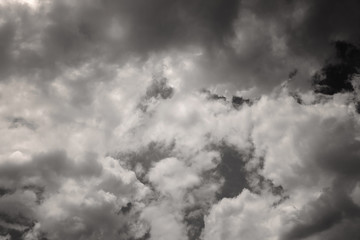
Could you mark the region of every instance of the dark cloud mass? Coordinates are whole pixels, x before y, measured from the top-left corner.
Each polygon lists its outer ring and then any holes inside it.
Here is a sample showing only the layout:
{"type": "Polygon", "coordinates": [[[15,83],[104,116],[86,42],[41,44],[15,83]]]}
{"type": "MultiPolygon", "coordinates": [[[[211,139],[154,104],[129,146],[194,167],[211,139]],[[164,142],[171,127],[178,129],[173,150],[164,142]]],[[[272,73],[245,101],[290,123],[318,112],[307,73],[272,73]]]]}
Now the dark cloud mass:
{"type": "Polygon", "coordinates": [[[32,73],[47,73],[43,78],[53,78],[60,67],[78,66],[92,58],[96,58],[102,61],[111,61],[117,64],[122,64],[133,56],[142,58],[147,57],[152,53],[170,49],[198,45],[209,48],[223,44],[224,39],[233,34],[232,24],[237,15],[239,3],[237,0],[221,1],[166,1],[162,0],[146,1],[110,1],[82,0],[80,1],[47,1],[35,10],[31,10],[26,4],[19,4],[15,3],[1,6],[1,10],[5,18],[0,31],[1,40],[2,72],[27,74],[32,73]]]}
{"type": "Polygon", "coordinates": [[[47,1],[33,11],[25,4],[8,4],[1,7],[5,19],[0,32],[1,39],[2,73],[4,78],[10,74],[20,74],[32,79],[39,77],[46,80],[51,80],[67,67],[77,67],[91,59],[98,61],[108,61],[122,66],[131,59],[147,59],[154,54],[163,54],[169,51],[197,51],[203,55],[193,58],[200,69],[187,73],[189,78],[198,78],[198,83],[191,83],[205,87],[207,83],[221,82],[250,87],[253,83],[268,90],[287,78],[288,73],[297,68],[302,79],[296,79],[296,86],[307,86],[308,82],[302,78],[309,77],[314,68],[314,64],[319,66],[326,57],[331,48],[331,42],[339,40],[357,42],[360,36],[357,24],[360,20],[355,11],[360,7],[357,0],[340,3],[333,1],[276,1],[270,4],[265,1],[240,1],[236,0],[222,1],[166,1],[162,0],[144,1],[106,1],[83,0],[75,2],[67,1],[47,1]]]}
{"type": "Polygon", "coordinates": [[[360,1],[310,0],[78,0],[1,0],[0,8],[0,240],[116,240],[301,240],[360,240],[360,13],[360,1]]]}

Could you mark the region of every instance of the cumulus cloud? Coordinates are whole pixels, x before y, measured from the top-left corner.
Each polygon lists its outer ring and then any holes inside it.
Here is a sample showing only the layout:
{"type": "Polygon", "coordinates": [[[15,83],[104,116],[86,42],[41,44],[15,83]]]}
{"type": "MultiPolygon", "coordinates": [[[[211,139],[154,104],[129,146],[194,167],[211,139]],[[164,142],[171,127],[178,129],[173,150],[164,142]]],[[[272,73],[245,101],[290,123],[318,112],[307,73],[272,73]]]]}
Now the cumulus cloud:
{"type": "MultiPolygon", "coordinates": [[[[3,148],[1,167],[3,230],[4,235],[19,236],[36,239],[45,236],[50,239],[57,239],[65,236],[70,239],[93,238],[135,238],[166,239],[170,236],[180,239],[235,239],[246,236],[250,239],[294,239],[308,237],[326,238],[327,232],[341,235],[345,228],[356,233],[356,225],[342,225],[346,222],[356,223],[358,207],[358,121],[351,93],[341,93],[319,102],[314,100],[317,95],[310,92],[297,94],[304,104],[300,104],[284,85],[272,93],[253,100],[252,104],[240,103],[235,107],[230,99],[209,97],[209,92],[184,93],[178,92],[171,98],[158,98],[150,111],[141,111],[136,102],[146,101],[148,94],[146,87],[129,110],[135,115],[115,123],[122,131],[120,136],[117,128],[112,134],[103,129],[93,136],[86,125],[75,125],[72,132],[66,133],[71,141],[81,140],[80,135],[107,138],[108,148],[91,148],[92,143],[74,146],[62,144],[61,132],[69,128],[70,120],[58,120],[50,116],[46,123],[33,130],[23,126],[13,128],[7,117],[3,119],[4,131],[17,140],[16,136],[25,133],[29,136],[9,148],[3,148]],[[41,148],[41,142],[36,143],[40,133],[48,138],[48,147],[61,146],[67,150],[44,153],[37,153],[41,148]],[[57,123],[59,130],[45,134],[45,130],[53,128],[53,121],[57,123]],[[113,157],[102,157],[104,152],[113,157]],[[29,145],[29,139],[36,141],[29,145]]],[[[86,116],[96,119],[98,113],[90,111],[86,116]]],[[[29,119],[42,119],[33,114],[28,114],[29,119]]],[[[111,104],[118,102],[119,98],[109,98],[111,104]]]]}
{"type": "Polygon", "coordinates": [[[279,218],[282,216],[281,212],[271,206],[271,201],[275,200],[270,198],[269,200],[267,196],[261,197],[252,193],[245,189],[241,194],[235,198],[225,198],[212,207],[210,214],[206,218],[205,222],[204,239],[237,239],[241,238],[252,239],[274,239],[276,232],[280,227],[281,222],[279,218]]]}

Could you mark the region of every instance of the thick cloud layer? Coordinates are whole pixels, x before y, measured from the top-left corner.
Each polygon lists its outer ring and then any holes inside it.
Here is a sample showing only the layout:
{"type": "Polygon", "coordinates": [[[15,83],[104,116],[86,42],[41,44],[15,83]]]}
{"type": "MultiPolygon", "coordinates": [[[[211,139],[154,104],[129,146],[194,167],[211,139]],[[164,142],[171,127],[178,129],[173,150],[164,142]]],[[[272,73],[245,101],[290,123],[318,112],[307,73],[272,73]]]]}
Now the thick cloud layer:
{"type": "Polygon", "coordinates": [[[294,86],[301,87],[309,86],[307,79],[322,64],[331,48],[331,42],[340,40],[358,42],[360,33],[355,24],[360,21],[356,11],[359,7],[358,1],[347,0],[344,4],[333,1],[276,1],[270,4],[265,1],[241,1],[235,0],[225,1],[165,1],[161,0],[145,1],[96,1],[92,0],[70,1],[18,1],[6,1],[1,4],[2,22],[0,31],[1,72],[2,80],[16,76],[33,80],[51,81],[67,68],[78,67],[89,62],[99,62],[122,66],[130,61],[137,66],[142,65],[144,60],[157,56],[157,61],[164,58],[170,58],[177,62],[188,66],[180,72],[188,87],[207,87],[214,84],[250,88],[256,85],[260,92],[272,88],[285,80],[294,69],[299,69],[294,79],[294,86]]]}
{"type": "Polygon", "coordinates": [[[53,240],[62,239],[195,240],[276,239],[283,240],[302,239],[315,240],[360,238],[360,180],[359,58],[358,1],[256,1],[216,0],[206,1],[124,0],[118,1],[19,0],[0,2],[0,239],[53,240]]]}

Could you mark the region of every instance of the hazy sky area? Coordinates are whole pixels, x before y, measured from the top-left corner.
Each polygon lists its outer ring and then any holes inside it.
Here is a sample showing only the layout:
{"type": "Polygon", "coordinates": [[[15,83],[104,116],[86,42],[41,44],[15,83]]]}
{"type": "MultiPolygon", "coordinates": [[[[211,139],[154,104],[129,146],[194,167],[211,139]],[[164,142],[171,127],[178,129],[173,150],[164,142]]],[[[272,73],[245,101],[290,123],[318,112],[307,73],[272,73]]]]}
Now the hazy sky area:
{"type": "Polygon", "coordinates": [[[0,240],[303,240],[360,240],[360,0],[116,0],[0,0],[0,240]]]}

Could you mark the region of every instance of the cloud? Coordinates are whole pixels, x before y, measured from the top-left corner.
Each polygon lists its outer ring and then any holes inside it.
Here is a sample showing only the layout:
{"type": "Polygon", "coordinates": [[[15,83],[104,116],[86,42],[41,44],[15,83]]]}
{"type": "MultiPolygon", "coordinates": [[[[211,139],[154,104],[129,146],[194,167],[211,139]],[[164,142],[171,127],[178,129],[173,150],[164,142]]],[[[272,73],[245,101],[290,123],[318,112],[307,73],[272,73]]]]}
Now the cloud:
{"type": "Polygon", "coordinates": [[[309,86],[303,78],[309,78],[326,56],[331,47],[329,43],[336,40],[356,41],[357,29],[351,27],[356,20],[353,14],[344,14],[350,17],[340,18],[341,13],[356,8],[356,1],[349,1],[338,9],[335,2],[323,2],[316,4],[305,1],[301,3],[278,1],[272,7],[261,1],[203,1],[170,2],[159,0],[155,0],[148,3],[123,1],[79,1],[75,3],[68,1],[43,1],[35,9],[26,4],[8,3],[1,6],[4,16],[0,34],[4,39],[2,46],[3,79],[8,79],[11,75],[34,80],[53,80],[67,68],[78,67],[88,63],[90,58],[94,62],[122,66],[132,61],[136,62],[135,66],[139,67],[147,60],[155,56],[163,59],[171,57],[186,64],[191,62],[196,68],[181,71],[181,76],[187,80],[186,85],[191,88],[207,87],[213,85],[244,87],[251,88],[254,84],[262,91],[268,91],[287,78],[288,74],[298,68],[298,76],[294,78],[294,85],[300,87],[309,86]],[[331,28],[324,19],[317,19],[323,9],[329,9],[338,20],[336,27],[331,28]],[[324,34],[318,34],[317,29],[323,29],[324,34]],[[187,60],[181,59],[185,52],[187,60]],[[300,46],[304,46],[300,52],[300,46]]]}
{"type": "Polygon", "coordinates": [[[15,76],[33,81],[37,80],[44,88],[44,83],[55,79],[69,68],[78,68],[92,61],[96,65],[105,65],[103,70],[99,66],[100,75],[107,72],[106,65],[124,66],[130,62],[138,69],[147,61],[159,62],[170,58],[188,67],[178,70],[186,88],[192,89],[219,85],[223,89],[256,87],[260,92],[267,92],[289,77],[289,73],[297,69],[298,75],[293,77],[292,86],[308,89],[310,78],[323,62],[331,50],[331,42],[339,40],[357,42],[359,35],[357,28],[352,27],[357,20],[353,11],[357,6],[357,2],[350,0],[338,6],[336,1],[322,1],[316,4],[308,1],[297,2],[277,1],[271,6],[263,1],[243,1],[233,0],[225,2],[219,1],[172,1],[154,0],[148,3],[137,1],[79,1],[75,3],[68,1],[43,1],[35,7],[17,2],[8,2],[0,6],[4,15],[0,33],[3,39],[1,78],[5,80],[15,76]],[[323,17],[322,11],[331,12],[336,24],[328,24],[327,16],[323,17]]]}
{"type": "Polygon", "coordinates": [[[200,183],[200,180],[196,174],[197,173],[192,173],[192,170],[186,166],[180,161],[174,158],[167,158],[169,159],[164,159],[157,163],[149,172],[149,181],[155,185],[164,195],[169,194],[175,199],[181,199],[183,191],[196,185],[200,183]]]}
{"type": "Polygon", "coordinates": [[[215,205],[213,207],[205,220],[204,239],[237,239],[241,238],[252,239],[272,239],[276,238],[276,232],[280,227],[281,222],[279,218],[281,217],[281,212],[277,209],[271,207],[271,201],[275,201],[269,196],[259,196],[250,192],[246,188],[235,198],[225,198],[215,205]]]}
{"type": "Polygon", "coordinates": [[[192,45],[204,45],[205,48],[213,46],[222,45],[225,38],[232,35],[232,23],[237,16],[239,4],[239,0],[232,0],[225,3],[221,1],[203,1],[171,2],[156,0],[148,3],[140,1],[79,1],[75,3],[68,1],[43,1],[35,10],[26,4],[22,4],[15,2],[1,5],[1,10],[4,14],[0,35],[3,39],[1,48],[2,56],[3,76],[17,75],[52,80],[67,67],[80,66],[90,59],[122,65],[134,57],[146,59],[150,54],[164,51],[170,49],[182,49],[192,45]]]}
{"type": "MultiPolygon", "coordinates": [[[[10,128],[8,118],[3,118],[4,131],[8,137],[9,143],[2,148],[1,179],[3,192],[1,205],[8,220],[2,226],[7,229],[3,235],[44,236],[55,239],[65,236],[69,239],[105,237],[109,239],[120,237],[127,238],[167,238],[168,234],[175,233],[179,239],[196,238],[212,239],[221,236],[230,239],[246,236],[255,239],[273,238],[320,237],[328,232],[343,231],[342,222],[351,222],[356,220],[358,168],[357,163],[357,141],[358,121],[350,93],[340,93],[316,103],[316,93],[297,93],[304,104],[300,104],[284,85],[272,93],[253,100],[251,104],[240,104],[235,108],[228,98],[209,99],[209,92],[175,92],[171,98],[158,97],[150,111],[141,111],[137,104],[146,99],[148,87],[144,85],[140,94],[133,96],[125,91],[107,92],[116,82],[107,82],[111,86],[95,85],[93,91],[100,93],[86,105],[66,105],[72,101],[68,94],[55,96],[65,101],[61,107],[51,102],[42,103],[43,95],[36,95],[27,89],[27,84],[6,85],[9,91],[21,85],[35,107],[43,111],[51,108],[52,116],[47,114],[38,116],[36,111],[29,114],[25,110],[28,103],[15,102],[20,112],[39,126],[35,130],[24,127],[10,128]],[[119,102],[132,104],[117,117],[105,118],[110,124],[107,129],[95,124],[100,112],[96,105],[102,102],[115,107],[119,102]],[[62,109],[80,109],[73,119],[91,124],[94,132],[85,124],[76,124],[69,128],[73,122],[69,119],[57,119],[62,109]],[[257,228],[238,223],[246,218],[258,223],[257,228]],[[93,148],[103,139],[112,144],[93,148]],[[231,208],[232,217],[217,210],[231,208]],[[54,146],[63,146],[64,151],[49,151],[54,146]],[[24,218],[16,218],[16,209],[21,209],[24,218]],[[46,145],[38,139],[41,135],[48,140],[46,145]],[[234,230],[233,226],[241,224],[245,228],[234,230]],[[71,143],[63,142],[65,134],[71,143]],[[25,132],[29,140],[20,138],[25,132]],[[338,190],[347,185],[347,191],[338,190]],[[113,125],[116,130],[108,132],[113,125]],[[49,150],[39,154],[40,149],[49,150]],[[218,222],[228,222],[223,226],[218,222]],[[74,144],[79,141],[86,144],[74,144]]],[[[66,92],[69,87],[65,79],[58,79],[58,85],[66,92]]],[[[3,115],[12,116],[11,103],[3,115]]],[[[149,87],[154,83],[149,79],[149,87]]]]}
{"type": "Polygon", "coordinates": [[[186,239],[185,229],[181,221],[181,216],[179,212],[174,212],[172,206],[169,206],[169,202],[163,201],[160,205],[148,206],[142,213],[141,217],[145,219],[150,222],[151,228],[150,239],[159,239],[164,240],[169,238],[179,240],[186,239]]]}
{"type": "Polygon", "coordinates": [[[264,1],[201,1],[168,1],[162,0],[140,1],[58,1],[5,1],[0,4],[0,99],[0,238],[27,239],[187,239],[195,240],[228,239],[357,239],[359,234],[359,118],[357,107],[358,91],[356,69],[351,69],[351,75],[343,75],[350,91],[344,92],[338,89],[328,96],[308,89],[311,77],[316,72],[324,73],[328,68],[320,66],[329,54],[332,41],[341,40],[347,46],[356,46],[358,31],[352,23],[358,20],[355,10],[359,3],[350,0],[343,3],[332,1],[276,1],[271,4],[264,1]]]}
{"type": "MultiPolygon", "coordinates": [[[[137,181],[134,174],[122,168],[114,159],[108,158],[100,160],[88,158],[80,165],[67,158],[61,153],[52,153],[47,155],[33,158],[24,163],[19,163],[15,166],[9,164],[2,164],[1,169],[6,174],[2,174],[1,183],[8,187],[13,186],[14,192],[5,194],[0,201],[1,212],[4,216],[1,228],[14,229],[21,235],[35,234],[39,236],[42,234],[51,239],[60,239],[64,236],[69,239],[105,237],[109,239],[115,239],[121,236],[126,237],[134,235],[138,231],[146,231],[146,225],[137,221],[136,214],[138,205],[136,201],[144,199],[149,190],[143,185],[137,181]],[[133,201],[136,209],[125,215],[121,212],[122,207],[133,201]],[[40,164],[35,168],[30,165],[40,164]],[[126,233],[122,228],[127,228],[126,233]],[[41,191],[37,192],[38,187],[41,191]],[[37,228],[33,229],[35,224],[37,228]]],[[[9,232],[13,237],[15,233],[9,232]]]]}

